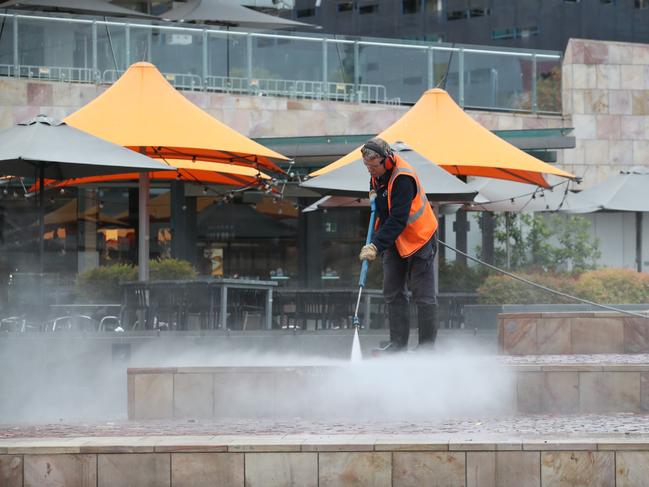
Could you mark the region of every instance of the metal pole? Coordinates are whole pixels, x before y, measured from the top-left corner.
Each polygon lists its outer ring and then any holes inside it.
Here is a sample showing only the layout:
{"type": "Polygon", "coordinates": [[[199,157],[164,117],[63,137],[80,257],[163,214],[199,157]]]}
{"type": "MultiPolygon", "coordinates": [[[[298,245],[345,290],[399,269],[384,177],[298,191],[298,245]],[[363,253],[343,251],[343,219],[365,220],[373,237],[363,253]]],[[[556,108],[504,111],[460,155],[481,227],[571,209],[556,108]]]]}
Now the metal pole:
{"type": "Polygon", "coordinates": [[[460,47],[458,54],[458,80],[459,86],[458,88],[459,92],[458,97],[459,95],[459,103],[460,107],[464,108],[465,103],[464,84],[464,49],[460,47]]]}
{"type": "Polygon", "coordinates": [[[14,74],[15,78],[20,76],[19,69],[19,62],[18,35],[18,20],[17,15],[13,15],[13,54],[14,74]]]}
{"type": "Polygon", "coordinates": [[[45,213],[44,202],[44,194],[45,190],[44,183],[44,166],[42,162],[39,168],[39,273],[42,275],[44,271],[44,235],[45,231],[44,218],[45,213]]]}
{"type": "Polygon", "coordinates": [[[434,88],[435,84],[434,75],[434,52],[432,47],[427,50],[427,65],[428,69],[427,71],[428,89],[434,88]]]}
{"type": "Polygon", "coordinates": [[[93,76],[95,83],[99,83],[100,79],[98,65],[98,48],[97,29],[97,25],[95,21],[93,21],[91,29],[92,43],[92,62],[93,76]]]}
{"type": "Polygon", "coordinates": [[[536,113],[538,109],[537,96],[537,60],[536,53],[532,53],[532,69],[531,92],[531,109],[533,113],[536,113]]]}
{"type": "MultiPolygon", "coordinates": [[[[138,199],[139,199],[138,218],[138,277],[140,281],[149,281],[149,245],[150,241],[149,228],[149,215],[148,208],[149,200],[150,178],[148,172],[141,172],[139,178],[139,192],[138,199]]],[[[140,152],[146,155],[146,149],[140,146],[140,152]]]]}
{"type": "Polygon", "coordinates": [[[328,98],[328,55],[327,40],[325,37],[322,42],[322,75],[323,89],[322,91],[324,100],[328,98]]]}
{"type": "Polygon", "coordinates": [[[207,86],[208,66],[208,47],[209,39],[208,34],[205,28],[202,33],[203,44],[202,51],[202,76],[203,90],[205,90],[207,86]]]}
{"type": "MultiPolygon", "coordinates": [[[[253,53],[252,44],[252,35],[248,33],[246,37],[247,47],[247,67],[246,71],[249,85],[253,76],[252,57],[253,53]]],[[[229,72],[228,75],[229,77],[229,72]]]]}
{"type": "Polygon", "coordinates": [[[643,267],[642,244],[643,220],[643,212],[635,212],[636,228],[636,251],[637,271],[642,273],[643,267]]]}
{"type": "Polygon", "coordinates": [[[129,67],[130,65],[130,26],[129,24],[125,24],[125,63],[126,61],[125,69],[129,67]]]}
{"type": "Polygon", "coordinates": [[[353,82],[354,84],[353,91],[353,95],[356,99],[359,91],[360,77],[360,47],[357,40],[354,43],[354,78],[353,82]]]}

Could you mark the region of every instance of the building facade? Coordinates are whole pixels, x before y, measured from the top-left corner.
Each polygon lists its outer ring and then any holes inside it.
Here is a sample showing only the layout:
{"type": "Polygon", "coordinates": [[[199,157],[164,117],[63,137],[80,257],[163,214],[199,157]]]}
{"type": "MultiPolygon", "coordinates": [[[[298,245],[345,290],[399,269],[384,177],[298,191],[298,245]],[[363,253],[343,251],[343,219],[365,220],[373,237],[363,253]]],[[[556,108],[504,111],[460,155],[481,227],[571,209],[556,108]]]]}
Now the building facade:
{"type": "Polygon", "coordinates": [[[320,25],[325,33],[344,35],[397,38],[465,44],[473,44],[536,49],[564,50],[570,38],[578,38],[630,42],[649,42],[649,0],[332,0],[328,1],[310,0],[296,0],[291,16],[296,20],[320,25]]]}

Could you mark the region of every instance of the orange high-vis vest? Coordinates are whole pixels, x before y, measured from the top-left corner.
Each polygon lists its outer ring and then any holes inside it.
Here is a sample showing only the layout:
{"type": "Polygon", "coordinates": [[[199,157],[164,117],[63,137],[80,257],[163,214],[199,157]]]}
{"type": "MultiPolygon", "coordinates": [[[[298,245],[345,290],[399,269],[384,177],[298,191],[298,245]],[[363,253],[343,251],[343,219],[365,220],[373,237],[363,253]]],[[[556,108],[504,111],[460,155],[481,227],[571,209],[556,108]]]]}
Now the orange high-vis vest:
{"type": "Polygon", "coordinates": [[[415,181],[417,189],[417,193],[412,201],[408,221],[406,227],[397,238],[395,243],[397,250],[402,258],[406,258],[414,254],[426,244],[431,238],[435,232],[438,226],[438,222],[430,205],[415,171],[409,164],[395,154],[392,158],[395,164],[388,185],[388,209],[390,212],[391,206],[391,196],[393,184],[397,177],[402,176],[412,177],[415,181]]]}

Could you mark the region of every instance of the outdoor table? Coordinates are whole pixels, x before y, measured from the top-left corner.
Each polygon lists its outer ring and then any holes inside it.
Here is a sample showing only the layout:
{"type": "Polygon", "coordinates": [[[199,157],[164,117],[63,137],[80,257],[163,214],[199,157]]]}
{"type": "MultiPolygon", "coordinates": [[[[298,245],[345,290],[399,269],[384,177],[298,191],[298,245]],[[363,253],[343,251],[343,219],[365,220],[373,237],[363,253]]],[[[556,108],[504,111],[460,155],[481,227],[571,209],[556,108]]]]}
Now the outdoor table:
{"type": "Polygon", "coordinates": [[[146,294],[153,290],[163,290],[178,293],[178,308],[179,323],[186,314],[187,296],[183,295],[190,289],[194,293],[198,292],[197,288],[205,287],[209,294],[208,325],[211,329],[215,328],[217,313],[218,315],[218,328],[227,329],[228,289],[259,290],[266,291],[264,311],[265,321],[265,327],[269,329],[272,327],[272,315],[273,289],[277,286],[277,282],[247,279],[221,278],[203,278],[188,280],[166,280],[147,282],[128,282],[120,284],[126,289],[144,288],[146,294]]]}
{"type": "MultiPolygon", "coordinates": [[[[215,297],[217,291],[220,297],[219,304],[219,327],[223,329],[227,328],[227,311],[228,289],[247,289],[262,290],[266,291],[265,310],[265,326],[268,330],[272,328],[273,288],[277,287],[277,281],[269,281],[227,278],[208,279],[208,285],[213,292],[211,294],[215,297]]],[[[213,308],[209,316],[214,316],[215,306],[215,299],[210,300],[213,308]]]]}

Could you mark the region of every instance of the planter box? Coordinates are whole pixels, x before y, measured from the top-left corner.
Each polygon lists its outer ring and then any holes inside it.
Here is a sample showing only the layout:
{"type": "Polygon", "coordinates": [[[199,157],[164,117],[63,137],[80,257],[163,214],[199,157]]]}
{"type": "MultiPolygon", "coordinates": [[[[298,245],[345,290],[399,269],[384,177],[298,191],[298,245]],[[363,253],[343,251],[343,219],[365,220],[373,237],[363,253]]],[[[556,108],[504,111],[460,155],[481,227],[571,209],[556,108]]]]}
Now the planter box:
{"type": "Polygon", "coordinates": [[[616,354],[649,353],[649,318],[635,317],[615,312],[583,312],[549,312],[501,313],[498,319],[498,339],[499,349],[502,354],[515,355],[595,354],[616,354]]]}

